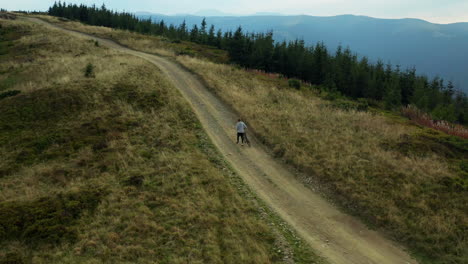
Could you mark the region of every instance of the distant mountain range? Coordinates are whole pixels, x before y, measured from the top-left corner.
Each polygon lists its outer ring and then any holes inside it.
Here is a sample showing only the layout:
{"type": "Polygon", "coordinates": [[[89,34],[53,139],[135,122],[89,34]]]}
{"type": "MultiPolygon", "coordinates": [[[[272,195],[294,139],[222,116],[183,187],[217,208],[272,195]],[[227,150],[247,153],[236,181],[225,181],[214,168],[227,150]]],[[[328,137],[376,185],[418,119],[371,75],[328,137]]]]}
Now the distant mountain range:
{"type": "Polygon", "coordinates": [[[425,74],[431,77],[440,76],[447,80],[452,80],[457,87],[468,93],[468,23],[442,24],[434,24],[420,19],[380,19],[362,16],[346,15],[328,17],[300,16],[289,16],[262,14],[247,16],[210,16],[209,14],[219,14],[215,9],[209,12],[203,11],[202,16],[186,15],[167,16],[158,14],[137,13],[138,17],[146,18],[150,17],[155,21],[163,20],[167,23],[178,25],[185,19],[188,25],[199,24],[205,16],[208,24],[213,24],[223,30],[234,30],[240,25],[245,31],[254,32],[264,32],[272,29],[276,41],[302,39],[310,46],[322,40],[333,52],[340,44],[344,47],[350,46],[351,50],[361,56],[366,56],[372,61],[379,59],[396,65],[400,65],[403,69],[414,66],[420,74],[425,74]]]}

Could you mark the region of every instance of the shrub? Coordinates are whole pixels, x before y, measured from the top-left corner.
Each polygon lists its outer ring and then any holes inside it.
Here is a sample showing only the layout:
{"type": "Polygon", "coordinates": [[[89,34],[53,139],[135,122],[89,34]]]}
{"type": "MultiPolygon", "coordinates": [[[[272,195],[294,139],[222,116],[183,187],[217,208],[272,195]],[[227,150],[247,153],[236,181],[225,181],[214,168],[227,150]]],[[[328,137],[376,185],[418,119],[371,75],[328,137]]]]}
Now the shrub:
{"type": "Polygon", "coordinates": [[[128,178],[123,179],[123,185],[129,186],[133,186],[138,187],[142,186],[142,185],[144,181],[144,176],[142,175],[133,175],[131,176],[126,177],[128,178]]]}
{"type": "Polygon", "coordinates": [[[0,93],[0,100],[5,98],[7,97],[11,97],[16,95],[22,92],[18,90],[11,90],[9,91],[5,91],[7,92],[0,93]]]}
{"type": "Polygon", "coordinates": [[[99,47],[100,45],[98,41],[95,41],[94,44],[96,47],[99,47]]]}
{"type": "Polygon", "coordinates": [[[1,104],[0,105],[0,130],[7,127],[12,128],[22,128],[25,126],[38,121],[49,121],[54,122],[71,115],[79,111],[85,106],[85,102],[81,94],[77,91],[73,90],[48,88],[39,90],[24,94],[20,94],[1,104]]]}
{"type": "Polygon", "coordinates": [[[91,210],[97,207],[104,192],[98,189],[91,189],[82,191],[64,194],[60,194],[55,197],[45,197],[32,201],[12,201],[0,203],[0,233],[0,243],[12,239],[22,239],[29,243],[43,242],[48,243],[57,243],[63,240],[73,240],[76,236],[76,232],[74,228],[76,221],[84,210],[91,210]]]}
{"type": "Polygon", "coordinates": [[[94,73],[94,65],[90,63],[88,63],[84,71],[84,75],[85,77],[90,78],[95,76],[94,73]]]}
{"type": "Polygon", "coordinates": [[[407,106],[408,107],[403,107],[401,111],[402,115],[408,117],[412,121],[417,124],[438,130],[444,132],[448,134],[453,135],[467,139],[468,137],[468,128],[461,125],[455,124],[450,123],[442,120],[436,121],[428,114],[423,112],[416,107],[411,105],[407,106]]]}
{"type": "Polygon", "coordinates": [[[147,92],[143,92],[136,86],[119,83],[113,87],[112,91],[112,95],[115,96],[121,100],[127,102],[137,108],[146,111],[151,111],[159,108],[164,105],[164,101],[162,99],[162,95],[155,91],[147,92]]]}
{"type": "Polygon", "coordinates": [[[297,89],[297,90],[301,88],[301,81],[297,79],[289,79],[288,82],[289,87],[291,87],[297,89]]]}
{"type": "Polygon", "coordinates": [[[367,111],[369,107],[369,103],[368,103],[367,99],[363,98],[359,98],[357,101],[357,110],[360,111],[367,111]]]}
{"type": "MultiPolygon", "coordinates": [[[[342,98],[343,97],[339,91],[335,91],[319,90],[321,91],[321,95],[325,100],[334,101],[342,98]]],[[[322,88],[321,86],[320,88],[322,88]]]]}
{"type": "Polygon", "coordinates": [[[193,50],[187,49],[185,50],[183,50],[176,52],[176,55],[180,56],[184,56],[195,57],[195,52],[191,51],[193,50]]]}
{"type": "Polygon", "coordinates": [[[21,253],[22,252],[14,251],[12,252],[8,252],[2,256],[1,254],[0,257],[0,264],[20,264],[27,263],[21,253]]]}
{"type": "MultiPolygon", "coordinates": [[[[0,91],[9,89],[18,84],[21,80],[21,79],[19,76],[15,75],[11,75],[0,81],[0,91]]],[[[1,45],[0,47],[0,55],[3,55],[8,53],[10,51],[7,49],[1,49],[1,45]]]]}
{"type": "Polygon", "coordinates": [[[468,173],[468,160],[464,160],[460,162],[460,169],[465,172],[468,173]]]}
{"type": "Polygon", "coordinates": [[[369,106],[368,107],[367,101],[363,100],[354,101],[352,100],[342,99],[338,99],[332,103],[332,105],[333,107],[347,111],[355,110],[356,111],[367,111],[369,106]]]}

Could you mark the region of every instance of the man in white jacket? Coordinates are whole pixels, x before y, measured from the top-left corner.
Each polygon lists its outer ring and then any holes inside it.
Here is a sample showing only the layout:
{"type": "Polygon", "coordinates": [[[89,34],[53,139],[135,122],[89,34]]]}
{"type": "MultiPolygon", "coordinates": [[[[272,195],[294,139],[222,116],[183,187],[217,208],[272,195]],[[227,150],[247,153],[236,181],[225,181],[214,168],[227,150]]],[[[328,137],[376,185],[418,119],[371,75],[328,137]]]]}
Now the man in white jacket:
{"type": "Polygon", "coordinates": [[[246,124],[240,119],[238,119],[238,121],[236,125],[237,135],[237,144],[239,144],[239,139],[240,137],[242,141],[241,145],[245,144],[244,143],[245,137],[245,131],[247,128],[246,124]]]}

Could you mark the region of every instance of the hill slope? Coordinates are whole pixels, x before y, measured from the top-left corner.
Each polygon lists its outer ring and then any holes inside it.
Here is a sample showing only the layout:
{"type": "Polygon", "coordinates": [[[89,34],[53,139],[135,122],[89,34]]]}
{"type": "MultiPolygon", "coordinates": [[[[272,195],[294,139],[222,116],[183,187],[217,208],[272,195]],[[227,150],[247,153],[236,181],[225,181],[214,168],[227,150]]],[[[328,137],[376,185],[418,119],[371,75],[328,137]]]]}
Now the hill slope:
{"type": "MultiPolygon", "coordinates": [[[[381,58],[385,63],[390,62],[395,65],[400,65],[404,68],[416,66],[419,73],[427,74],[431,77],[438,75],[448,80],[453,80],[458,88],[468,92],[468,49],[465,45],[468,41],[468,23],[461,23],[442,25],[416,19],[379,19],[361,16],[344,15],[331,17],[296,16],[274,16],[208,17],[206,22],[224,30],[234,30],[240,25],[244,30],[252,32],[260,32],[273,31],[275,39],[279,41],[288,40],[302,39],[307,43],[313,45],[317,42],[323,41],[327,47],[335,52],[337,45],[348,46],[361,56],[367,56],[373,61],[381,58]]],[[[169,16],[142,14],[139,17],[146,18],[151,17],[156,21],[163,19],[166,23],[180,25],[184,19],[189,27],[202,21],[203,17],[199,16],[169,16]]]]}
{"type": "MultiPolygon", "coordinates": [[[[403,262],[413,263],[410,257],[400,249],[377,233],[369,230],[357,220],[342,213],[297,181],[287,168],[271,158],[261,147],[255,138],[250,139],[257,148],[241,150],[228,135],[232,132],[232,127],[237,117],[227,106],[208,91],[205,85],[189,72],[167,59],[149,54],[127,49],[106,40],[98,39],[107,45],[145,59],[155,64],[162,70],[189,101],[206,130],[220,151],[247,183],[262,199],[285,219],[316,249],[324,256],[334,263],[385,263],[389,264],[403,262]]],[[[83,27],[92,31],[96,29],[92,27],[83,27]]],[[[69,27],[75,25],[72,23],[65,25],[69,27]]]]}
{"type": "Polygon", "coordinates": [[[130,263],[277,263],[287,259],[301,263],[319,262],[287,228],[274,229],[267,224],[284,225],[259,204],[251,195],[212,147],[195,116],[179,94],[157,68],[138,58],[104,47],[98,42],[72,36],[27,22],[1,20],[0,107],[0,247],[0,263],[93,263],[97,262],[130,263]]]}
{"type": "MultiPolygon", "coordinates": [[[[467,148],[466,141],[445,135],[436,131],[414,127],[405,120],[394,116],[385,117],[381,113],[367,112],[357,112],[350,107],[350,102],[328,102],[318,98],[320,93],[308,87],[299,91],[289,90],[286,81],[259,75],[224,65],[218,65],[187,57],[178,57],[179,61],[198,73],[218,95],[247,117],[248,122],[263,142],[273,149],[274,154],[306,174],[297,176],[312,189],[319,188],[342,205],[372,225],[387,231],[391,236],[404,242],[423,261],[429,263],[463,262],[467,259],[464,227],[468,218],[466,214],[466,172],[467,148]]],[[[130,42],[130,37],[137,34],[96,27],[83,26],[77,23],[69,22],[62,25],[123,41],[128,45],[156,53],[159,49],[146,44],[145,37],[141,36],[130,42]]],[[[224,109],[222,102],[213,105],[201,102],[195,108],[206,108],[225,124],[222,129],[211,131],[217,135],[223,130],[230,131],[230,121],[216,110],[224,109]]],[[[275,186],[290,186],[293,179],[289,179],[287,184],[283,182],[275,186]]],[[[151,38],[157,46],[165,40],[151,38]]],[[[270,171],[261,178],[275,174],[270,171]]],[[[332,221],[343,219],[335,215],[332,221]]],[[[309,230],[314,230],[315,225],[308,225],[309,230]]],[[[236,162],[242,165],[250,162],[236,162]]],[[[306,213],[310,210],[297,210],[306,213]]],[[[268,178],[274,182],[276,177],[268,178]]],[[[362,231],[359,227],[353,231],[362,231]]],[[[331,250],[324,244],[325,250],[331,250]]],[[[162,68],[167,70],[167,64],[162,68]]]]}

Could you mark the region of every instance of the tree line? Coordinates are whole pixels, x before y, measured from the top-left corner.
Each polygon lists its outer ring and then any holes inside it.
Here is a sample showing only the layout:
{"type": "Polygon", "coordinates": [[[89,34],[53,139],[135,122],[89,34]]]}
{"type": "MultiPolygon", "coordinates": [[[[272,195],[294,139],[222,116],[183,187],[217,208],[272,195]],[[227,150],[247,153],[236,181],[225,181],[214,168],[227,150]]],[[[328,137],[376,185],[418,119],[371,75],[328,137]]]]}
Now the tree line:
{"type": "Polygon", "coordinates": [[[208,26],[205,18],[200,25],[193,25],[190,29],[185,22],[177,26],[171,24],[167,25],[164,21],[154,22],[151,18],[145,19],[138,18],[134,14],[126,12],[117,12],[107,9],[104,4],[101,7],[71,4],[56,2],[48,11],[49,15],[78,20],[88,24],[127,30],[146,34],[163,36],[174,40],[189,41],[205,45],[213,46],[228,51],[232,62],[244,67],[262,70],[268,72],[279,73],[289,78],[297,78],[327,90],[332,93],[341,94],[354,98],[364,98],[378,102],[382,102],[388,109],[411,104],[426,112],[430,113],[436,119],[464,124],[468,124],[468,99],[465,93],[456,90],[452,82],[436,77],[431,79],[424,75],[417,74],[415,68],[402,70],[399,66],[393,66],[379,61],[372,63],[365,57],[360,58],[348,48],[338,47],[336,51],[330,52],[322,42],[312,46],[306,46],[303,40],[274,42],[272,32],[262,33],[245,33],[240,26],[234,31],[226,31],[216,30],[214,25],[208,26]]]}

